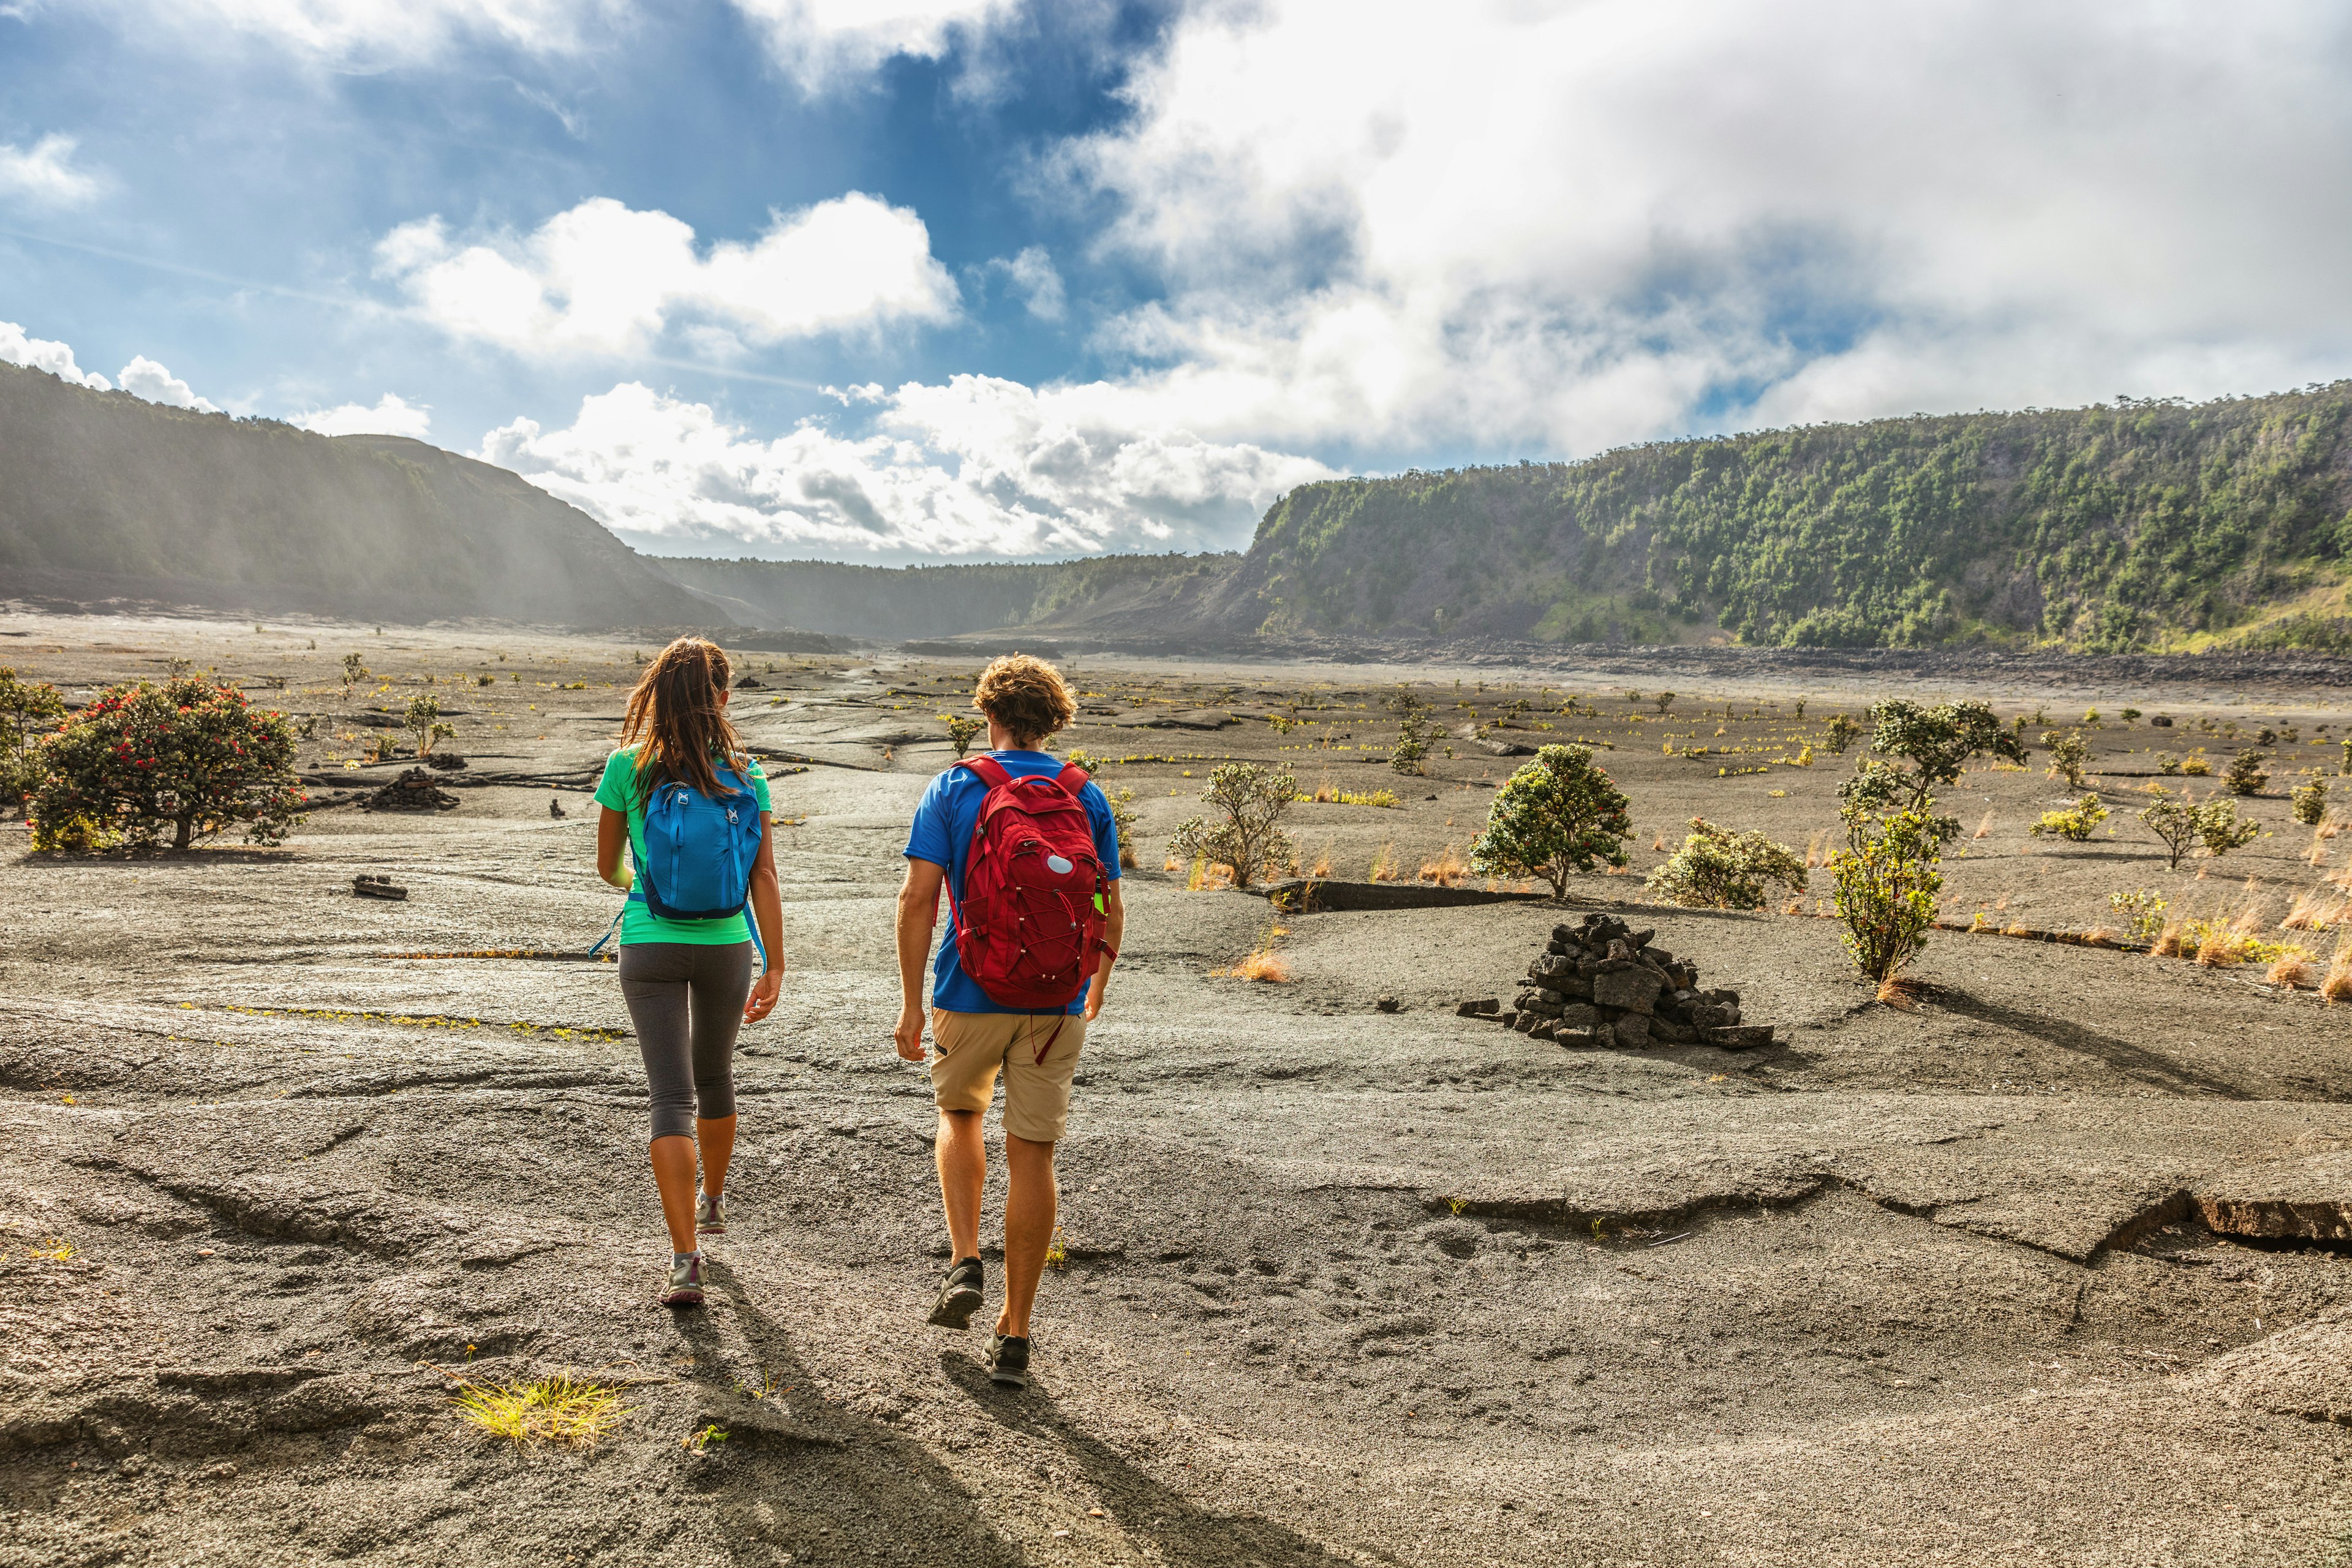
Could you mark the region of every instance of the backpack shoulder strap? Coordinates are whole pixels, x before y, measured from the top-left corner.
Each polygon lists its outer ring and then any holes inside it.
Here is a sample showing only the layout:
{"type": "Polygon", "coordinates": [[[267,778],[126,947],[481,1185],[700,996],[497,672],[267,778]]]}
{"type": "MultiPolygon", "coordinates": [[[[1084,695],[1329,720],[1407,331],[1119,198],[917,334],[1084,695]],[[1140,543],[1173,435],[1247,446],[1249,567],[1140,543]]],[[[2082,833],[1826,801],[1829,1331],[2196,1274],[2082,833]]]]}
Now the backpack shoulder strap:
{"type": "Polygon", "coordinates": [[[1055,782],[1074,799],[1080,799],[1080,792],[1090,780],[1090,775],[1074,763],[1066,763],[1055,776],[1055,782]]]}
{"type": "Polygon", "coordinates": [[[1009,773],[992,755],[959,760],[953,766],[969,770],[991,789],[1005,787],[1013,781],[1009,773]]]}

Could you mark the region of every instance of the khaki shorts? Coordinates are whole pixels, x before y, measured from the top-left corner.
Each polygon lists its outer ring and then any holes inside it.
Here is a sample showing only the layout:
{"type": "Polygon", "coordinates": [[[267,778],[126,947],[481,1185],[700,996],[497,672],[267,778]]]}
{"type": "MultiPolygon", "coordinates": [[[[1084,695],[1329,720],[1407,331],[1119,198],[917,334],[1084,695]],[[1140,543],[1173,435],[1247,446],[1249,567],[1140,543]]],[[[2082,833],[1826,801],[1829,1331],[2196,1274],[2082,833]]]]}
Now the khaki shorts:
{"type": "Polygon", "coordinates": [[[942,1110],[984,1112],[990,1105],[1000,1068],[1006,1084],[1003,1122],[1007,1132],[1033,1142],[1057,1142],[1065,1134],[1075,1073],[1086,1033],[1086,1021],[1081,1015],[970,1014],[934,1008],[931,1015],[934,1048],[930,1068],[936,1102],[942,1110]],[[1052,1040],[1041,1064],[1037,1053],[1052,1040]]]}

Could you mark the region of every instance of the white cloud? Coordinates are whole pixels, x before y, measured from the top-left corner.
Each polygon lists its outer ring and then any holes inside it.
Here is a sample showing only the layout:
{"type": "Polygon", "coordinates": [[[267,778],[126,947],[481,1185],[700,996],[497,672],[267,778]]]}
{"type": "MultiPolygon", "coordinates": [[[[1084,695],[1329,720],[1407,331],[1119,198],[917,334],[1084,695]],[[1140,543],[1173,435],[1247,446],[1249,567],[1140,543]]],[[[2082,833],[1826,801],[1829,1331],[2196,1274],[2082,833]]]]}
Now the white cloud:
{"type": "Polygon", "coordinates": [[[1043,247],[1030,246],[1013,258],[999,258],[988,262],[986,271],[1001,275],[1024,300],[1030,314],[1043,320],[1058,321],[1066,314],[1066,302],[1064,283],[1048,253],[1043,247]]]}
{"type": "Polygon", "coordinates": [[[1211,437],[1413,450],[1507,446],[1578,452],[1713,421],[1807,420],[1934,408],[2082,401],[2115,394],[2256,390],[2343,373],[2352,356],[2352,300],[2338,278],[2352,242],[2352,13],[2317,2],[2185,12],[2076,0],[2022,8],[1985,0],[1890,7],[1844,0],[1747,8],[1685,0],[1328,5],[1271,0],[1189,11],[1130,85],[1133,116],[1055,160],[1075,199],[1114,198],[1122,214],[1098,242],[1113,259],[1157,272],[1166,297],[1098,330],[1139,372],[1100,395],[1104,416],[1128,426],[1181,425],[1211,437]]]}
{"type": "Polygon", "coordinates": [[[19,324],[0,321],[0,362],[34,368],[55,374],[68,382],[102,391],[111,390],[111,384],[102,374],[81,371],[69,346],[62,342],[29,338],[19,324]]]}
{"type": "Polygon", "coordinates": [[[215,414],[221,410],[210,401],[194,394],[188,383],[173,375],[164,365],[139,355],[121,369],[117,378],[121,389],[148,401],[180,408],[215,414]]]}
{"type": "Polygon", "coordinates": [[[0,142],[0,196],[16,196],[40,205],[68,206],[87,202],[97,195],[100,183],[93,174],[69,166],[78,139],[58,132],[42,136],[28,149],[0,142]]]}
{"type": "Polygon", "coordinates": [[[721,242],[699,257],[691,227],[663,212],[633,210],[609,198],[593,198],[550,219],[530,236],[457,246],[437,217],[404,225],[379,242],[378,271],[397,280],[421,314],[447,331],[534,354],[622,353],[646,351],[674,326],[704,333],[702,347],[725,349],[735,335],[756,344],[951,318],[959,300],[953,280],[929,253],[928,231],[917,215],[857,192],[774,218],[756,243],[721,242]]]}
{"type": "Polygon", "coordinates": [[[1088,420],[1084,401],[990,378],[960,375],[944,385],[907,384],[882,399],[870,434],[844,437],[813,422],[767,441],[723,422],[709,406],[668,397],[634,382],[585,399],[572,426],[551,432],[525,418],[488,433],[478,455],[576,504],[625,534],[677,547],[746,547],[769,554],[804,550],[835,555],[1038,556],[1129,548],[1174,549],[1227,545],[1280,492],[1330,473],[1321,464],[1240,444],[1212,444],[1181,432],[1118,430],[1088,420]]]}
{"type": "Polygon", "coordinates": [[[386,392],[373,407],[354,402],[289,416],[288,423],[331,437],[362,434],[381,434],[425,439],[429,432],[430,420],[428,405],[408,403],[397,395],[386,392]]]}
{"type": "Polygon", "coordinates": [[[636,11],[630,0],[97,0],[124,27],[167,28],[206,46],[228,35],[252,38],[336,69],[369,69],[433,59],[457,44],[496,43],[536,54],[566,54],[581,49],[636,11]]]}
{"type": "Polygon", "coordinates": [[[866,77],[892,57],[938,58],[948,49],[958,30],[978,28],[1015,9],[1013,0],[733,0],[739,11],[763,33],[778,63],[804,92],[821,92],[866,77]]]}

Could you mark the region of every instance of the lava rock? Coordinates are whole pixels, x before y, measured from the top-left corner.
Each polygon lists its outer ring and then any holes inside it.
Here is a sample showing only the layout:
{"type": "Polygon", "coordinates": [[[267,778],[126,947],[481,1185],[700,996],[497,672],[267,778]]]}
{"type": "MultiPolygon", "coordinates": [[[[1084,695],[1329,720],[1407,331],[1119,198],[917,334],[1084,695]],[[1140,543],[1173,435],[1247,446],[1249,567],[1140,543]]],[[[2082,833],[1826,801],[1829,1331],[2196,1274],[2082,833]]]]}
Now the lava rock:
{"type": "Polygon", "coordinates": [[[1640,1013],[1627,1013],[1616,1020],[1612,1030],[1615,1044],[1622,1048],[1637,1048],[1649,1044],[1651,1020],[1648,1015],[1640,1013]]]}
{"type": "Polygon", "coordinates": [[[1457,1004],[1457,1016],[1464,1017],[1476,1017],[1494,1015],[1499,1010],[1499,999],[1492,997],[1463,1000],[1457,1004]]]}
{"type": "Polygon", "coordinates": [[[367,810],[425,811],[453,809],[459,804],[458,798],[435,786],[429,773],[423,766],[404,770],[394,781],[373,793],[364,804],[367,810]]]}
{"type": "Polygon", "coordinates": [[[1773,1031],[1769,1026],[1755,1025],[1732,1025],[1700,1030],[1701,1038],[1706,1043],[1727,1050],[1750,1049],[1771,1045],[1773,1031]]]}
{"type": "Polygon", "coordinates": [[[1664,987],[1663,979],[1653,971],[1638,966],[1596,974],[1592,983],[1592,999],[1597,1005],[1647,1016],[1653,1011],[1655,998],[1664,987]]]}
{"type": "Polygon", "coordinates": [[[390,900],[406,900],[409,890],[404,887],[393,883],[389,878],[367,874],[362,874],[353,878],[352,889],[355,895],[360,897],[390,900]]]}
{"type": "Polygon", "coordinates": [[[1394,1014],[1401,1011],[1402,1005],[1399,999],[1393,996],[1382,996],[1376,1004],[1377,1010],[1385,1014],[1394,1014]]]}

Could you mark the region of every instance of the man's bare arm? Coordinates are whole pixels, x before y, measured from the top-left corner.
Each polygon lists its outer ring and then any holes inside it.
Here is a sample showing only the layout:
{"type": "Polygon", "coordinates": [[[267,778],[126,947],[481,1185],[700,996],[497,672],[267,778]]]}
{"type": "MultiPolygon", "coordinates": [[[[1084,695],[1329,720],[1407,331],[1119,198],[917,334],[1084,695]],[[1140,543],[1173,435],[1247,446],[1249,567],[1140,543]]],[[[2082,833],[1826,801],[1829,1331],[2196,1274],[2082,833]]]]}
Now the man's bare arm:
{"type": "Polygon", "coordinates": [[[901,1012],[893,1034],[898,1054],[907,1060],[919,1062],[925,1059],[921,1040],[923,1023],[921,990],[931,935],[937,924],[940,898],[944,885],[945,868],[931,862],[910,857],[897,904],[896,943],[902,989],[901,1012]]]}

